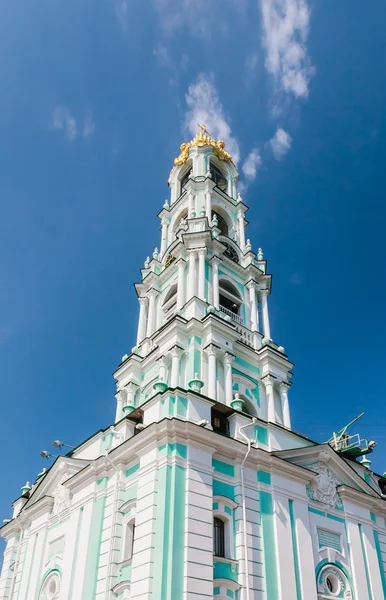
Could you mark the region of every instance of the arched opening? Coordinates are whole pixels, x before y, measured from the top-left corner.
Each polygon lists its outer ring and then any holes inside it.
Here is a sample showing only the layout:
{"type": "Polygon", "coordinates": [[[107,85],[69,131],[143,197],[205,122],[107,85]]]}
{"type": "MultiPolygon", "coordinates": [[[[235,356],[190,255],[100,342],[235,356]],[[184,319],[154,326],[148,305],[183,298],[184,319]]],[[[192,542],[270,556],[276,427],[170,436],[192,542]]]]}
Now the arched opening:
{"type": "Polygon", "coordinates": [[[219,298],[220,310],[232,318],[232,319],[241,324],[242,323],[242,319],[240,315],[240,310],[242,302],[239,292],[233,284],[227,280],[221,279],[219,283],[219,298]]]}
{"type": "Polygon", "coordinates": [[[165,299],[162,305],[163,310],[165,314],[165,315],[169,314],[176,308],[177,300],[177,282],[170,287],[170,288],[166,295],[165,299]]]}
{"type": "Polygon", "coordinates": [[[225,219],[221,215],[218,211],[214,210],[212,212],[212,220],[214,215],[216,216],[217,221],[217,225],[220,230],[220,235],[227,236],[228,238],[229,229],[228,225],[225,219]]]}
{"type": "Polygon", "coordinates": [[[177,232],[180,228],[182,224],[188,217],[188,209],[184,209],[178,216],[175,221],[173,227],[174,232],[177,232]]]}
{"type": "Polygon", "coordinates": [[[212,180],[219,189],[225,192],[227,191],[228,182],[227,179],[226,175],[222,172],[218,166],[216,166],[211,160],[210,165],[210,171],[212,180]]]}
{"type": "Polygon", "coordinates": [[[333,564],[330,564],[323,567],[318,576],[318,598],[322,599],[329,598],[352,598],[352,593],[350,583],[345,572],[333,564]]]}
{"type": "Polygon", "coordinates": [[[182,176],[180,180],[180,194],[182,194],[185,188],[185,187],[189,180],[189,178],[192,172],[192,166],[189,166],[186,171],[182,174],[182,176]]]}

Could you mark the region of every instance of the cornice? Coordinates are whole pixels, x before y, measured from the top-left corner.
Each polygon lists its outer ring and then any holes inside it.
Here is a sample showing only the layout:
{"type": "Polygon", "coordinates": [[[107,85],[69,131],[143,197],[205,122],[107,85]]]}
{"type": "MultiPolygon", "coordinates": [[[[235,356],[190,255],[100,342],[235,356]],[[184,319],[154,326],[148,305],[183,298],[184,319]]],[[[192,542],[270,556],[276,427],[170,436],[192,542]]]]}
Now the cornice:
{"type": "Polygon", "coordinates": [[[386,517],[386,501],[380,496],[376,497],[376,493],[375,490],[371,490],[374,492],[374,496],[370,496],[364,492],[351,487],[345,484],[343,484],[337,487],[338,492],[343,501],[346,500],[358,504],[364,508],[369,509],[373,508],[374,510],[379,512],[386,517]]]}

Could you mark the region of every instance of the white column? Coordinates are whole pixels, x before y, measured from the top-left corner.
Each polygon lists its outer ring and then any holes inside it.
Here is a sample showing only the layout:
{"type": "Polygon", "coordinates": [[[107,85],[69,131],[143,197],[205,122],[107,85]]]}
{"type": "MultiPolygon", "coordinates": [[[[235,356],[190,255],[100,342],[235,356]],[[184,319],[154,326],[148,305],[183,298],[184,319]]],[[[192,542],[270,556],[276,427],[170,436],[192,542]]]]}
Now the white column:
{"type": "Polygon", "coordinates": [[[177,387],[179,384],[179,378],[180,358],[182,353],[182,349],[176,346],[171,351],[172,362],[171,367],[171,374],[170,387],[173,388],[177,387]]]}
{"type": "Polygon", "coordinates": [[[219,302],[219,273],[218,275],[219,258],[217,257],[213,257],[212,262],[212,279],[213,301],[213,306],[218,310],[220,305],[219,302]]]}
{"type": "Polygon", "coordinates": [[[284,426],[290,429],[291,427],[291,423],[289,407],[288,394],[289,384],[286,382],[281,382],[279,386],[282,408],[283,418],[283,422],[284,426]]]}
{"type": "Polygon", "coordinates": [[[162,257],[166,251],[167,245],[168,223],[166,219],[163,219],[162,222],[161,240],[160,253],[160,257],[162,257]]]}
{"type": "Polygon", "coordinates": [[[232,369],[232,365],[233,357],[230,353],[225,353],[224,359],[225,381],[225,397],[226,403],[229,407],[233,399],[233,392],[232,369]]]}
{"type": "Polygon", "coordinates": [[[211,194],[212,193],[208,192],[206,194],[206,215],[209,221],[209,225],[211,226],[212,217],[211,198],[211,194]]]}
{"type": "Polygon", "coordinates": [[[267,302],[268,295],[268,291],[266,290],[262,292],[262,308],[263,324],[264,336],[269,339],[271,339],[270,328],[269,316],[268,307],[268,300],[267,302]]]}
{"type": "Polygon", "coordinates": [[[123,407],[126,403],[126,392],[122,390],[121,390],[119,391],[118,391],[115,397],[116,397],[117,403],[116,417],[115,422],[118,422],[122,417],[123,416],[122,411],[123,407]]]}
{"type": "MultiPolygon", "coordinates": [[[[293,506],[298,549],[299,569],[300,583],[302,594],[302,598],[308,600],[317,600],[317,594],[316,585],[314,556],[311,533],[312,529],[310,523],[308,507],[308,501],[294,500],[293,506]]],[[[365,599],[361,596],[357,596],[358,599],[365,599]]]]}
{"type": "Polygon", "coordinates": [[[355,597],[362,600],[369,600],[369,595],[366,580],[366,574],[365,565],[360,534],[358,523],[349,518],[346,521],[348,539],[351,549],[351,567],[353,582],[355,589],[355,597]]]}
{"type": "Polygon", "coordinates": [[[276,492],[273,494],[274,512],[273,520],[274,519],[276,543],[276,549],[278,573],[278,583],[280,598],[287,599],[293,599],[297,598],[295,572],[294,566],[295,562],[293,550],[293,541],[292,536],[295,532],[291,532],[291,527],[289,509],[289,502],[288,498],[276,492]]]}
{"type": "Polygon", "coordinates": [[[244,251],[245,247],[245,223],[244,214],[242,210],[238,210],[238,218],[239,238],[239,244],[242,250],[244,251]]]}
{"type": "Polygon", "coordinates": [[[159,362],[159,381],[166,383],[166,376],[167,360],[165,357],[161,357],[158,362],[159,362]]]}
{"type": "Polygon", "coordinates": [[[135,394],[138,388],[137,384],[133,382],[129,382],[125,387],[125,389],[127,392],[127,397],[126,401],[128,406],[135,406],[135,394]]]}
{"type": "Polygon", "coordinates": [[[208,361],[208,397],[216,401],[216,351],[215,347],[211,344],[207,349],[208,361]]]}
{"type": "Polygon", "coordinates": [[[254,282],[250,282],[247,286],[249,290],[250,301],[251,311],[251,329],[253,332],[258,331],[258,315],[256,297],[256,286],[254,282]]]}
{"type": "Polygon", "coordinates": [[[146,336],[146,331],[147,311],[148,299],[143,297],[139,297],[140,310],[137,337],[137,347],[141,343],[146,336]]]}
{"type": "Polygon", "coordinates": [[[271,422],[276,422],[275,416],[274,397],[274,390],[273,386],[274,384],[274,380],[272,376],[268,375],[261,380],[265,387],[266,396],[267,404],[267,420],[271,422]]]}
{"type": "Polygon", "coordinates": [[[177,295],[177,308],[178,310],[182,308],[184,304],[185,298],[185,261],[181,258],[178,263],[178,272],[177,295]]]}
{"type": "Polygon", "coordinates": [[[151,289],[148,293],[149,297],[149,304],[148,319],[147,324],[146,337],[150,337],[154,332],[155,328],[155,316],[156,318],[155,309],[156,291],[155,289],[151,289]]]}
{"type": "Polygon", "coordinates": [[[206,248],[200,248],[198,252],[199,254],[199,267],[198,290],[198,294],[199,298],[205,301],[205,264],[206,248]]]}
{"type": "Polygon", "coordinates": [[[188,295],[187,300],[189,300],[195,295],[196,281],[196,249],[188,249],[189,262],[188,283],[188,295]]]}
{"type": "Polygon", "coordinates": [[[188,218],[191,218],[191,215],[194,210],[193,198],[193,194],[191,193],[189,193],[188,196],[188,218]]]}

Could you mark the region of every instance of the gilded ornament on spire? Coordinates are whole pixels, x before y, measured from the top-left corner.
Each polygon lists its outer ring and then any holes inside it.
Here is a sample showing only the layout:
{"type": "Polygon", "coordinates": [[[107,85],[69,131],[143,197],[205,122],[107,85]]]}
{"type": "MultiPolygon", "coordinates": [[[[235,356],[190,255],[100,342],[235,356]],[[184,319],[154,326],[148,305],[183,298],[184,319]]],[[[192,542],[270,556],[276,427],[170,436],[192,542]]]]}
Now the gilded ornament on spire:
{"type": "Polygon", "coordinates": [[[181,154],[175,159],[174,164],[178,166],[185,164],[188,159],[190,148],[195,146],[200,147],[207,145],[212,147],[214,153],[220,160],[227,161],[232,161],[232,157],[225,149],[225,142],[222,140],[213,140],[205,125],[198,125],[198,126],[201,131],[188,143],[184,143],[180,146],[181,154]]]}

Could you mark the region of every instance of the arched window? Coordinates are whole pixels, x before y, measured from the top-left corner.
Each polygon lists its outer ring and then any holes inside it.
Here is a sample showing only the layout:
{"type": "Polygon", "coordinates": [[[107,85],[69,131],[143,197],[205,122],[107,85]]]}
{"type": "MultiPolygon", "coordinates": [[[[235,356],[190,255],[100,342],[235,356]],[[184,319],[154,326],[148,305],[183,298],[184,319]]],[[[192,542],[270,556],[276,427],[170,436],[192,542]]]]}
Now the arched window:
{"type": "Polygon", "coordinates": [[[233,284],[227,280],[221,279],[219,283],[219,292],[220,310],[230,316],[234,320],[240,323],[243,321],[239,315],[242,302],[239,293],[233,284]]]}
{"type": "Polygon", "coordinates": [[[213,210],[212,213],[212,219],[214,215],[216,216],[221,235],[226,236],[228,236],[229,229],[226,220],[215,210],[213,210]]]}
{"type": "Polygon", "coordinates": [[[186,185],[189,180],[190,175],[192,171],[192,167],[190,167],[185,173],[182,177],[180,181],[181,189],[181,194],[182,194],[186,185]]]}
{"type": "Polygon", "coordinates": [[[164,301],[162,307],[165,313],[166,314],[170,313],[175,309],[177,301],[177,284],[173,284],[175,285],[172,285],[167,293],[164,301]]]}
{"type": "Polygon", "coordinates": [[[173,228],[174,232],[176,232],[180,229],[182,222],[186,220],[188,217],[188,209],[185,209],[177,218],[175,221],[173,228]]]}
{"type": "Polygon", "coordinates": [[[60,591],[61,585],[60,576],[58,571],[52,571],[46,578],[40,594],[39,596],[39,600],[58,600],[60,595],[60,591]]]}
{"type": "Polygon", "coordinates": [[[213,527],[214,555],[221,557],[225,557],[225,525],[223,520],[218,517],[214,517],[213,527]]]}
{"type": "Polygon", "coordinates": [[[134,540],[135,534],[135,521],[132,520],[127,523],[126,527],[125,540],[124,545],[123,560],[131,560],[133,555],[134,540]]]}
{"type": "Polygon", "coordinates": [[[211,161],[210,164],[210,169],[211,177],[217,187],[222,190],[226,192],[228,183],[226,177],[220,169],[211,161]]]}
{"type": "Polygon", "coordinates": [[[318,598],[322,599],[327,598],[352,598],[352,593],[350,584],[345,572],[333,564],[327,564],[320,572],[318,578],[318,598]]]}

